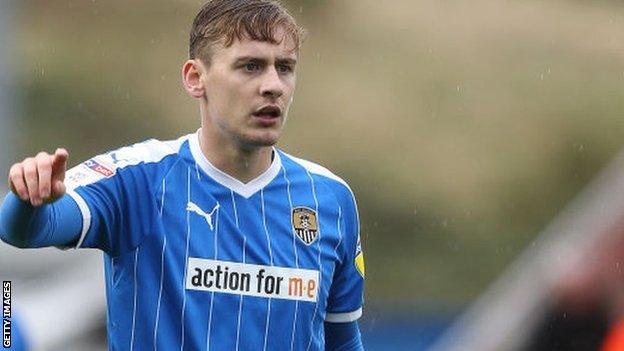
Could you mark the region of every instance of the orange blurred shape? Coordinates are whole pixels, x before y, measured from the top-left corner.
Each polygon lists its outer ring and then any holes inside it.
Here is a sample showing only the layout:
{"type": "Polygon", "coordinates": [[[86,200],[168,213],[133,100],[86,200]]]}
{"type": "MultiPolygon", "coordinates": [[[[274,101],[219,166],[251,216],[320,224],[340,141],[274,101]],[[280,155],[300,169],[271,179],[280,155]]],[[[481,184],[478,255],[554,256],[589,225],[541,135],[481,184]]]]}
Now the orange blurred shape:
{"type": "Polygon", "coordinates": [[[624,319],[621,319],[611,327],[605,338],[601,351],[624,351],[624,319]]]}

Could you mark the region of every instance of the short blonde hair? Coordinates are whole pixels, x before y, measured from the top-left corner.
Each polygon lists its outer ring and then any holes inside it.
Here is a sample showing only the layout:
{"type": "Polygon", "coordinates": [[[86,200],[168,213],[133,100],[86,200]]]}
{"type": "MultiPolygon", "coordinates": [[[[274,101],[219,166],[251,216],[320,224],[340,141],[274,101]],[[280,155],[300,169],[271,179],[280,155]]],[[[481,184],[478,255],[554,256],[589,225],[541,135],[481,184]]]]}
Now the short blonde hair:
{"type": "Polygon", "coordinates": [[[293,51],[298,52],[304,33],[303,28],[299,27],[291,14],[277,1],[269,0],[213,0],[204,4],[194,19],[190,33],[189,50],[190,59],[200,58],[204,63],[209,64],[214,45],[220,44],[228,48],[236,39],[240,40],[247,39],[261,41],[277,44],[285,38],[276,38],[276,30],[281,27],[294,44],[293,51]]]}

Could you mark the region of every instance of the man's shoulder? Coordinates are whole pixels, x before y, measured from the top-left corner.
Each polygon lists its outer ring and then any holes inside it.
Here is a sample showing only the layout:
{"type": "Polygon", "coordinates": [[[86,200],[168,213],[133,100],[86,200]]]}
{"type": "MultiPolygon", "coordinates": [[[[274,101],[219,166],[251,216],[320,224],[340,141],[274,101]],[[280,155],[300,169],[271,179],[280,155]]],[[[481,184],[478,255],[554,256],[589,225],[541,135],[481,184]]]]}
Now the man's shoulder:
{"type": "Polygon", "coordinates": [[[280,151],[281,156],[286,160],[284,163],[288,164],[289,162],[303,169],[311,175],[320,180],[336,191],[342,192],[346,192],[352,195],[353,193],[347,182],[342,178],[327,168],[317,163],[294,156],[284,152],[280,151]]]}
{"type": "Polygon", "coordinates": [[[95,157],[94,159],[100,159],[112,165],[116,169],[122,169],[129,166],[158,163],[167,157],[173,155],[177,155],[183,145],[188,139],[188,134],[173,140],[166,140],[150,139],[130,145],[124,146],[104,154],[95,157]]]}
{"type": "Polygon", "coordinates": [[[111,167],[115,170],[120,170],[129,167],[159,163],[169,156],[178,154],[180,149],[188,137],[184,136],[174,140],[163,141],[155,139],[150,139],[130,145],[121,147],[94,157],[90,161],[101,162],[111,167]]]}
{"type": "Polygon", "coordinates": [[[68,171],[66,178],[66,182],[68,188],[72,188],[93,183],[120,175],[128,171],[137,170],[143,173],[151,175],[150,178],[158,178],[160,174],[165,174],[170,167],[177,161],[178,157],[169,157],[176,156],[188,138],[188,136],[183,136],[174,140],[163,141],[155,139],[150,139],[127,146],[120,147],[114,150],[93,157],[77,165],[68,171]]]}

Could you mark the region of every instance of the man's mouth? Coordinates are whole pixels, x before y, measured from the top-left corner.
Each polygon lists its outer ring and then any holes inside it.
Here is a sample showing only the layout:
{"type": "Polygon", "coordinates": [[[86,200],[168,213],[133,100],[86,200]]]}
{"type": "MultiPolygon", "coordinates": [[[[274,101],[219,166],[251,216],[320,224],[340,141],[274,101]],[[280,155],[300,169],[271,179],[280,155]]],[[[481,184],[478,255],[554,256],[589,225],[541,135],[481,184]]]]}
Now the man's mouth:
{"type": "Polygon", "coordinates": [[[268,119],[277,118],[281,116],[282,114],[281,108],[275,105],[269,105],[261,108],[254,112],[252,115],[263,119],[268,119]]]}

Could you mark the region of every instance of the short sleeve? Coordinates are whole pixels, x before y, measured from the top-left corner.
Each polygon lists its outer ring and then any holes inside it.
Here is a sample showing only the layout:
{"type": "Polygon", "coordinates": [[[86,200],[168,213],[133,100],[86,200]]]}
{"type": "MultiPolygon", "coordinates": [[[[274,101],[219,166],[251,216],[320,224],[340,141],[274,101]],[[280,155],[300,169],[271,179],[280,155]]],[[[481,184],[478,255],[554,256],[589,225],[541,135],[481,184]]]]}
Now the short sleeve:
{"type": "Polygon", "coordinates": [[[155,174],[155,163],[145,163],[145,154],[151,152],[143,145],[137,144],[130,147],[125,147],[115,151],[92,158],[69,170],[66,175],[67,194],[75,200],[83,217],[83,224],[80,237],[75,248],[97,248],[114,256],[132,250],[138,246],[143,238],[150,230],[157,212],[157,207],[152,184],[155,174]]]}
{"type": "Polygon", "coordinates": [[[330,292],[327,311],[325,320],[328,322],[342,323],[356,321],[362,314],[365,269],[363,252],[360,239],[359,220],[355,200],[351,192],[348,188],[343,193],[340,209],[342,243],[341,243],[343,259],[338,266],[334,275],[330,292]]]}

